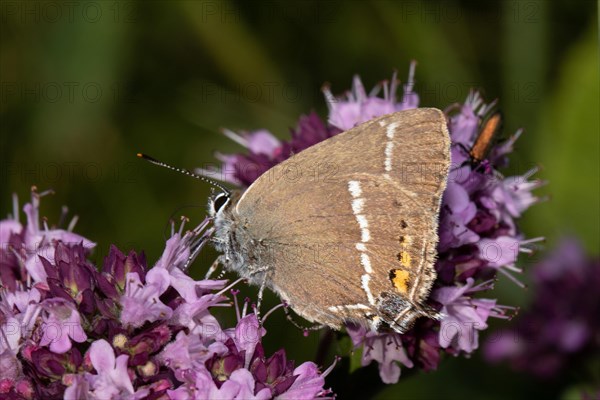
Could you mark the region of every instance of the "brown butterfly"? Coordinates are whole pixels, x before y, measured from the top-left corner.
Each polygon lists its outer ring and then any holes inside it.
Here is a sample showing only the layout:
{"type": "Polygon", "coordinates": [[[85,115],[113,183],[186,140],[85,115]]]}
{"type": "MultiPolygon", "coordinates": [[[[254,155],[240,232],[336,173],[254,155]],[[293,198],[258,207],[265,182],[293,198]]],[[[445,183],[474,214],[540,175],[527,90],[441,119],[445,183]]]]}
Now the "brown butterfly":
{"type": "Polygon", "coordinates": [[[306,319],[338,329],[348,321],[378,329],[383,325],[404,333],[419,316],[438,317],[437,313],[425,304],[436,276],[434,265],[436,257],[438,214],[450,164],[450,140],[445,116],[439,109],[421,108],[392,113],[369,121],[302,151],[264,173],[245,192],[222,192],[211,198],[209,208],[215,224],[214,245],[223,254],[219,259],[226,269],[234,271],[263,290],[267,287],[279,295],[298,314],[306,319]],[[327,174],[316,173],[322,165],[334,165],[327,174]]]}

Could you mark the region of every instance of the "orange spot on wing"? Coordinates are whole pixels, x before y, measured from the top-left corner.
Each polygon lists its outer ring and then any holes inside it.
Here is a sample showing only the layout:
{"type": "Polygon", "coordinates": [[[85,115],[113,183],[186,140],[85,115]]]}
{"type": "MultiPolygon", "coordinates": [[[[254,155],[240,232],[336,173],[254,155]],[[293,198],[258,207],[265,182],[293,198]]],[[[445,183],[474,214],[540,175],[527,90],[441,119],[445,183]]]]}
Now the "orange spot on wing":
{"type": "Polygon", "coordinates": [[[408,281],[410,274],[409,272],[404,270],[397,269],[393,271],[391,279],[394,286],[399,292],[405,294],[408,290],[408,281]]]}

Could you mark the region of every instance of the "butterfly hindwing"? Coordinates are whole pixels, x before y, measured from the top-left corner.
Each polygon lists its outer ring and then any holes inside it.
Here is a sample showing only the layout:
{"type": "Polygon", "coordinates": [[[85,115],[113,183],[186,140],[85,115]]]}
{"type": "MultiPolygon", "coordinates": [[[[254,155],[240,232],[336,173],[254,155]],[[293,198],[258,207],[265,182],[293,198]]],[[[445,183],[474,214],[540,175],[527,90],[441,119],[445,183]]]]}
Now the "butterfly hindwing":
{"type": "Polygon", "coordinates": [[[361,323],[383,320],[399,331],[404,331],[418,314],[435,278],[434,264],[437,244],[437,220],[441,195],[445,187],[449,164],[449,138],[443,113],[435,109],[416,109],[398,112],[372,120],[307,149],[276,166],[261,176],[242,196],[235,206],[234,216],[239,220],[235,235],[249,238],[248,243],[257,243],[244,249],[248,259],[269,269],[269,286],[291,305],[295,311],[307,319],[339,328],[344,321],[351,320],[361,323]]]}

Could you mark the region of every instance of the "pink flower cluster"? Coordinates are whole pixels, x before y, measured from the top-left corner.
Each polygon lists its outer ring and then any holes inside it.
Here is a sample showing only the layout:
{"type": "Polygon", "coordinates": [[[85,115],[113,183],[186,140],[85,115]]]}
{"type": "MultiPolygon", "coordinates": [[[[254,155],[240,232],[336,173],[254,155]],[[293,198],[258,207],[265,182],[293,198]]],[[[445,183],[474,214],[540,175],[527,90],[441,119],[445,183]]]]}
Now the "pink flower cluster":
{"type": "Polygon", "coordinates": [[[230,289],[223,280],[193,280],[181,270],[195,247],[203,245],[211,232],[208,219],[189,232],[173,232],[160,259],[153,268],[147,268],[144,255],[132,252],[125,256],[113,245],[100,270],[86,258],[95,244],[71,231],[73,224],[66,230],[39,225],[39,208],[41,195],[33,189],[31,202],[25,205],[26,223],[21,225],[16,199],[13,217],[0,222],[0,358],[0,399],[42,399],[62,397],[66,399],[177,399],[200,398],[241,399],[268,399],[276,396],[283,399],[309,399],[329,396],[330,392],[324,388],[324,374],[310,361],[295,367],[293,361],[287,361],[283,349],[267,359],[260,343],[266,333],[253,313],[246,313],[247,302],[241,314],[236,302],[238,322],[234,327],[224,328],[211,313],[211,308],[231,306],[225,295],[230,289]]]}

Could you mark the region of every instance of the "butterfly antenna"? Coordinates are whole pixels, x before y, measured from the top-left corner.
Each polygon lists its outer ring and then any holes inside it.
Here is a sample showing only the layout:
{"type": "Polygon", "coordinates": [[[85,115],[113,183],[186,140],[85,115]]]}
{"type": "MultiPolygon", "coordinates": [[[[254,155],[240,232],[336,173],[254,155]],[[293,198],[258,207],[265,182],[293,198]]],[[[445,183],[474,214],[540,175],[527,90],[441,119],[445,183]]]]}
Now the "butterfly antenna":
{"type": "Polygon", "coordinates": [[[230,191],[222,185],[215,181],[206,177],[196,174],[186,169],[175,167],[171,165],[157,160],[152,157],[142,153],[137,153],[137,157],[141,158],[153,164],[157,165],[194,178],[205,182],[211,185],[220,189],[228,195],[232,195],[230,191]]]}

